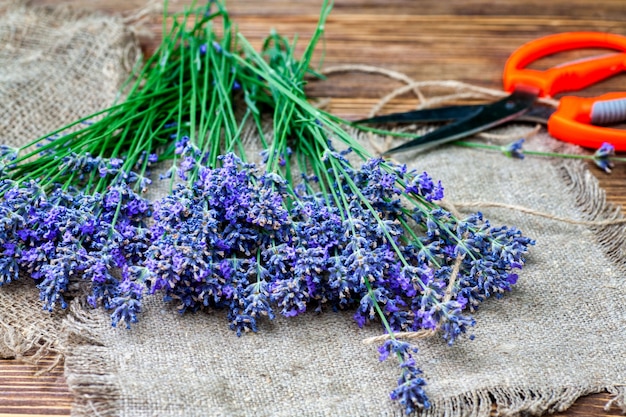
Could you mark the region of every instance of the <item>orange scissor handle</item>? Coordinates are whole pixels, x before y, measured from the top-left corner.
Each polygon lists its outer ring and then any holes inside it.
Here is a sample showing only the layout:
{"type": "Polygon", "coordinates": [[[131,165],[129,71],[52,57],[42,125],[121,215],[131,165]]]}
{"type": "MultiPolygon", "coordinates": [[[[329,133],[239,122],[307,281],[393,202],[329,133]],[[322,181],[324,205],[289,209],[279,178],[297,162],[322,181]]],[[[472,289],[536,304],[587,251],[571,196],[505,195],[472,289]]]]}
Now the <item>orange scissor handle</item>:
{"type": "Polygon", "coordinates": [[[608,124],[626,121],[626,92],[621,93],[609,93],[598,97],[588,98],[569,96],[561,98],[558,108],[548,121],[548,131],[553,137],[588,148],[598,148],[605,142],[611,143],[617,151],[626,151],[626,131],[612,128],[596,126],[591,124],[608,124]]]}
{"type": "Polygon", "coordinates": [[[504,72],[504,87],[506,91],[512,91],[519,87],[531,87],[539,90],[539,96],[552,96],[560,92],[579,90],[626,70],[626,53],[611,54],[572,62],[543,71],[529,69],[525,67],[541,58],[555,53],[584,48],[603,48],[626,52],[626,37],[618,35],[600,32],[566,32],[559,34],[546,36],[524,44],[513,53],[506,62],[504,72]]]}

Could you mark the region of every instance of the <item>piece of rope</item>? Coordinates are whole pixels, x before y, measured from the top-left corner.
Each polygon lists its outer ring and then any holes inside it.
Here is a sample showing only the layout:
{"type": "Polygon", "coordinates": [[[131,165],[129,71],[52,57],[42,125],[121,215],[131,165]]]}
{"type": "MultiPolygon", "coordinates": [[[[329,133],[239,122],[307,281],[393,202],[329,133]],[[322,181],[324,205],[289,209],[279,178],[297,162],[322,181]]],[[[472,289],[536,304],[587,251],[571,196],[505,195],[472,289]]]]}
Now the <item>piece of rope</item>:
{"type": "MultiPolygon", "coordinates": [[[[445,291],[442,303],[445,303],[451,300],[454,288],[464,256],[465,255],[457,256],[450,275],[449,282],[445,291]]],[[[425,329],[414,332],[399,332],[393,333],[393,339],[410,340],[417,340],[430,337],[436,334],[439,329],[438,325],[435,329],[425,329]]],[[[365,344],[373,344],[383,342],[391,338],[392,334],[387,333],[382,335],[367,338],[362,341],[365,344]]]]}
{"type": "MultiPolygon", "coordinates": [[[[406,84],[411,84],[415,83],[415,80],[403,73],[380,67],[364,65],[342,65],[338,66],[330,67],[322,71],[323,76],[335,73],[348,72],[363,72],[373,74],[379,74],[395,80],[403,82],[406,84]]],[[[421,101],[425,100],[425,98],[417,86],[411,89],[419,100],[421,101]]]]}
{"type": "MultiPolygon", "coordinates": [[[[436,335],[437,329],[432,330],[421,330],[414,332],[401,332],[393,333],[393,338],[403,340],[417,340],[427,338],[436,335]]],[[[365,344],[377,344],[385,341],[391,338],[391,334],[383,334],[383,335],[371,337],[363,340],[362,342],[365,344]]]]}
{"type": "Polygon", "coordinates": [[[139,23],[142,23],[163,12],[163,3],[159,0],[151,0],[146,4],[138,8],[125,13],[121,20],[128,25],[135,25],[139,23]]]}
{"type": "Polygon", "coordinates": [[[160,0],[149,0],[146,4],[136,9],[131,10],[124,13],[120,16],[122,21],[134,36],[139,40],[146,40],[154,38],[154,31],[150,29],[149,24],[156,16],[162,15],[163,9],[163,2],[160,0]]]}
{"type": "MultiPolygon", "coordinates": [[[[419,101],[418,108],[435,105],[445,102],[453,102],[462,99],[480,99],[499,98],[507,96],[509,93],[500,90],[476,86],[458,81],[452,80],[417,81],[403,73],[388,69],[374,66],[364,65],[343,65],[341,66],[330,67],[321,72],[325,75],[342,72],[359,72],[379,74],[398,81],[404,82],[406,84],[394,90],[383,98],[375,105],[371,109],[368,117],[373,117],[390,101],[399,96],[408,92],[414,92],[419,101]],[[428,87],[435,87],[456,90],[456,93],[443,96],[437,96],[429,99],[425,98],[420,89],[428,87]]],[[[538,102],[555,107],[558,106],[558,100],[547,98],[539,98],[538,102]]]]}
{"type": "Polygon", "coordinates": [[[443,297],[442,303],[446,303],[451,300],[454,288],[460,269],[462,262],[464,258],[464,254],[460,256],[457,256],[450,276],[448,285],[444,294],[444,299],[443,297]]]}
{"type": "Polygon", "coordinates": [[[565,223],[578,225],[582,225],[596,227],[608,226],[626,224],[626,218],[622,218],[607,220],[596,221],[580,220],[558,216],[526,207],[517,205],[496,202],[480,201],[474,202],[456,202],[455,205],[462,208],[485,208],[489,207],[496,208],[503,208],[512,210],[565,223]]]}

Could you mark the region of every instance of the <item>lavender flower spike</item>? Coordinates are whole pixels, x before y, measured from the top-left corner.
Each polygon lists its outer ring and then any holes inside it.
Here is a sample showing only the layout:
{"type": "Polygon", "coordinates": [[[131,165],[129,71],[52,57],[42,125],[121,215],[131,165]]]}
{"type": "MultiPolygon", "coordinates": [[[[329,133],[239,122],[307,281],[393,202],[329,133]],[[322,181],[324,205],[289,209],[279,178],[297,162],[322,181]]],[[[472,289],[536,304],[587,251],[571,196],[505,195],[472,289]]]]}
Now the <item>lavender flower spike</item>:
{"type": "Polygon", "coordinates": [[[513,158],[524,159],[524,155],[522,147],[525,140],[522,138],[507,145],[502,147],[502,152],[505,156],[513,158]]]}
{"type": "Polygon", "coordinates": [[[611,162],[610,157],[615,155],[615,150],[614,146],[609,143],[604,142],[601,146],[593,155],[595,164],[606,173],[611,173],[611,168],[615,165],[611,162]]]}
{"type": "Polygon", "coordinates": [[[391,392],[390,397],[393,400],[398,400],[405,408],[406,415],[418,409],[428,409],[431,405],[423,388],[426,384],[425,380],[419,376],[423,372],[416,367],[415,361],[410,352],[416,353],[417,349],[412,347],[407,343],[392,338],[388,340],[378,349],[381,361],[385,360],[390,354],[394,354],[401,361],[400,366],[402,373],[398,381],[398,386],[391,392]]]}
{"type": "Polygon", "coordinates": [[[111,300],[111,308],[115,310],[111,313],[112,325],[115,328],[119,322],[124,321],[127,328],[130,328],[130,324],[137,322],[137,316],[141,311],[141,302],[144,286],[142,283],[134,282],[127,278],[119,286],[119,295],[111,300]]]}

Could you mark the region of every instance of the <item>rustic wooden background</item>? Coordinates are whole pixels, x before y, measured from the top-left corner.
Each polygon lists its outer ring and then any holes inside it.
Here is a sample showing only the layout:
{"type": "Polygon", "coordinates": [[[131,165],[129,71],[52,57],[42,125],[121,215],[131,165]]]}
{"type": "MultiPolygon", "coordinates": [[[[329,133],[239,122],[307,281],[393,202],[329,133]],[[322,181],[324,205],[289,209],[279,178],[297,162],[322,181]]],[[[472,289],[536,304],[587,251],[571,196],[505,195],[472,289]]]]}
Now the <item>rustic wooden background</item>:
{"type": "MultiPolygon", "coordinates": [[[[518,46],[539,36],[566,31],[586,30],[603,31],[626,35],[626,8],[623,0],[337,0],[326,27],[325,67],[344,64],[375,65],[402,72],[417,80],[458,80],[489,88],[500,88],[501,71],[508,55],[518,46]]],[[[64,382],[62,367],[42,376],[34,376],[37,368],[12,360],[0,361],[0,417],[11,415],[29,416],[54,415],[69,415],[72,398],[64,382]]],[[[301,49],[315,27],[321,0],[230,0],[228,6],[241,31],[257,46],[272,27],[286,35],[299,34],[301,49]]],[[[331,97],[330,110],[346,118],[362,118],[380,98],[401,84],[381,76],[351,73],[334,75],[328,80],[309,85],[309,94],[314,97],[331,97]]],[[[51,6],[64,5],[110,13],[131,15],[147,5],[149,0],[31,0],[31,4],[51,6]]],[[[602,410],[610,396],[604,392],[581,398],[561,416],[604,416],[621,415],[617,409],[602,410]]],[[[626,201],[626,164],[619,164],[609,176],[592,167],[612,202],[622,206],[626,201]]],[[[152,38],[141,38],[145,53],[152,52],[160,40],[161,20],[158,14],[142,22],[143,28],[154,34],[152,38]]],[[[596,95],[604,92],[624,90],[626,79],[624,74],[585,90],[581,95],[596,95]]],[[[409,96],[395,101],[392,109],[410,109],[416,101],[409,96]]],[[[178,10],[192,2],[170,0],[170,10],[178,10]]],[[[545,59],[542,66],[557,62],[545,59]]]]}

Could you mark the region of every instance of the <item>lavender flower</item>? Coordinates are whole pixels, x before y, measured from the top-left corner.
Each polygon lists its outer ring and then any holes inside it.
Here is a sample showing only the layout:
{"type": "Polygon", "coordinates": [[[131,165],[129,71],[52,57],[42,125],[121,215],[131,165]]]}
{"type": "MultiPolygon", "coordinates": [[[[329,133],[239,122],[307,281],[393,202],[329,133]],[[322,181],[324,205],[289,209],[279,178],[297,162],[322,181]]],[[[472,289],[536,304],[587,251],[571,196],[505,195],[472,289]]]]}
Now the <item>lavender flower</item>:
{"type": "Polygon", "coordinates": [[[180,155],[186,152],[187,149],[189,145],[189,140],[191,139],[187,136],[182,136],[175,144],[175,154],[180,155]]]}
{"type": "Polygon", "coordinates": [[[120,284],[117,290],[117,294],[111,301],[111,309],[115,310],[111,313],[112,325],[115,327],[118,323],[122,321],[126,323],[127,328],[130,328],[130,324],[137,322],[137,316],[141,311],[141,299],[143,294],[144,286],[141,281],[125,278],[120,284]]]}
{"type": "Polygon", "coordinates": [[[525,140],[522,138],[507,145],[502,148],[502,152],[505,156],[513,158],[524,159],[524,155],[522,147],[525,140]]]}
{"type": "Polygon", "coordinates": [[[222,51],[222,47],[217,41],[213,41],[212,44],[212,45],[214,49],[217,53],[221,53],[222,51]]]}
{"type": "Polygon", "coordinates": [[[384,342],[384,344],[378,349],[380,354],[380,361],[386,360],[391,353],[399,359],[401,371],[401,376],[398,380],[398,387],[391,392],[390,399],[397,400],[405,407],[406,414],[410,414],[417,409],[428,409],[431,405],[423,388],[426,384],[425,380],[419,376],[423,372],[417,368],[411,352],[416,353],[417,349],[412,347],[407,343],[391,338],[384,342]]]}
{"type": "Polygon", "coordinates": [[[19,150],[18,148],[15,148],[5,144],[1,144],[3,145],[0,145],[0,161],[5,162],[14,161],[17,157],[19,150]]]}
{"type": "Polygon", "coordinates": [[[155,203],[154,224],[152,228],[152,243],[146,254],[146,266],[152,286],[151,292],[163,291],[166,300],[177,301],[180,312],[193,311],[207,307],[227,309],[231,327],[238,333],[257,330],[256,320],[261,317],[273,318],[274,314],[270,304],[270,273],[265,264],[256,261],[270,248],[289,241],[292,236],[289,214],[284,207],[284,180],[268,175],[259,176],[252,165],[245,164],[231,153],[220,158],[221,168],[198,166],[197,179],[190,188],[180,185],[172,194],[155,203]]]}
{"type": "MultiPolygon", "coordinates": [[[[4,227],[0,233],[0,242],[4,250],[3,261],[0,265],[0,284],[17,278],[19,271],[27,273],[36,281],[44,308],[51,311],[58,305],[62,308],[67,307],[66,296],[72,282],[81,278],[91,282],[91,293],[87,299],[94,306],[101,303],[106,309],[114,306],[113,299],[119,298],[122,290],[117,271],[130,269],[143,260],[147,236],[144,221],[151,212],[150,204],[131,191],[128,185],[123,183],[110,187],[106,193],[89,195],[70,188],[54,187],[46,193],[35,181],[20,185],[6,181],[4,195],[0,202],[0,212],[4,213],[3,220],[4,227]]],[[[63,164],[76,163],[80,167],[92,166],[97,159],[86,157],[66,160],[63,164]]]]}
{"type": "Polygon", "coordinates": [[[424,197],[428,201],[433,201],[440,200],[444,197],[443,188],[440,181],[436,184],[433,182],[431,177],[425,172],[418,175],[411,175],[412,179],[408,186],[406,187],[405,192],[415,194],[424,197]]]}
{"type": "Polygon", "coordinates": [[[610,173],[614,165],[610,158],[615,155],[615,150],[614,146],[609,143],[604,142],[601,146],[593,155],[595,164],[602,170],[607,173],[610,173]]]}
{"type": "Polygon", "coordinates": [[[425,380],[418,376],[423,372],[416,367],[414,359],[411,357],[399,365],[402,372],[401,376],[398,380],[398,387],[391,392],[390,397],[393,400],[398,400],[405,408],[406,414],[410,414],[414,411],[420,409],[426,409],[430,408],[430,402],[423,388],[426,384],[425,380]]]}

